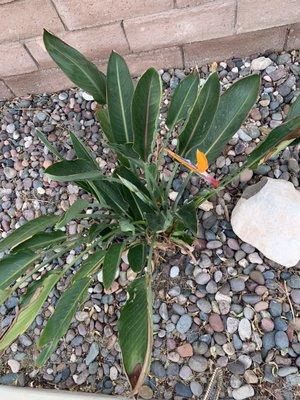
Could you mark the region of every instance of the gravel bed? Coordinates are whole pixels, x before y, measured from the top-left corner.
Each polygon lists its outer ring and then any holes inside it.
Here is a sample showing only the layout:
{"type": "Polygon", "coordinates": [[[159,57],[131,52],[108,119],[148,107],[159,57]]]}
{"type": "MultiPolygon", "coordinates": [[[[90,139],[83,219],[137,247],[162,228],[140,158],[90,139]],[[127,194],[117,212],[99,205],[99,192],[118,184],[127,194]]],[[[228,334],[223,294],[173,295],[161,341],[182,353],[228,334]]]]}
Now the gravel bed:
{"type": "MultiPolygon", "coordinates": [[[[231,228],[230,215],[237,200],[247,185],[257,182],[263,175],[291,181],[299,190],[299,147],[290,147],[254,172],[246,171],[228,188],[212,200],[202,205],[199,214],[201,225],[200,238],[196,241],[193,257],[170,248],[155,271],[154,329],[155,333],[151,371],[141,394],[144,399],[178,399],[200,398],[216,366],[224,368],[224,382],[221,399],[243,400],[248,398],[286,400],[300,398],[300,265],[288,270],[267,259],[254,248],[238,239],[231,228]]],[[[53,162],[53,158],[35,136],[35,127],[39,127],[68,159],[74,159],[74,152],[67,137],[67,129],[73,131],[93,149],[103,170],[110,171],[114,168],[114,157],[106,146],[93,114],[96,105],[88,95],[78,90],[70,90],[50,95],[46,94],[0,103],[0,143],[1,181],[0,230],[2,238],[24,222],[46,213],[65,211],[78,196],[87,197],[76,185],[49,182],[42,171],[53,162]]],[[[126,298],[125,287],[133,277],[124,258],[118,279],[110,291],[104,291],[100,280],[88,289],[90,294],[82,310],[78,311],[65,337],[45,367],[39,371],[34,367],[35,343],[60,294],[66,286],[70,277],[59,283],[30,329],[1,355],[0,368],[0,384],[16,384],[20,386],[50,387],[115,394],[127,394],[129,388],[122,370],[116,328],[120,307],[126,298]]],[[[245,160],[245,156],[262,139],[269,129],[280,125],[293,98],[300,93],[300,52],[265,54],[265,58],[235,59],[217,64],[222,85],[226,88],[238,78],[250,74],[252,69],[259,70],[262,77],[261,95],[246,124],[234,136],[224,154],[210,168],[218,176],[225,174],[245,160]]],[[[171,92],[189,71],[175,70],[161,71],[165,92],[162,108],[161,135],[166,133],[163,120],[171,92]]],[[[0,307],[0,333],[8,327],[18,309],[21,290],[0,307]]],[[[73,235],[87,228],[87,222],[71,222],[68,227],[69,234],[73,235]]],[[[199,190],[199,178],[194,176],[184,196],[195,195],[199,190]]],[[[174,181],[172,190],[177,193],[187,172],[182,170],[174,181]]],[[[161,173],[169,177],[174,164],[167,156],[161,173]]],[[[204,67],[199,71],[203,79],[208,75],[209,67],[204,67]]],[[[69,261],[79,249],[68,254],[69,261]]],[[[174,136],[172,144],[177,144],[174,136]]]]}

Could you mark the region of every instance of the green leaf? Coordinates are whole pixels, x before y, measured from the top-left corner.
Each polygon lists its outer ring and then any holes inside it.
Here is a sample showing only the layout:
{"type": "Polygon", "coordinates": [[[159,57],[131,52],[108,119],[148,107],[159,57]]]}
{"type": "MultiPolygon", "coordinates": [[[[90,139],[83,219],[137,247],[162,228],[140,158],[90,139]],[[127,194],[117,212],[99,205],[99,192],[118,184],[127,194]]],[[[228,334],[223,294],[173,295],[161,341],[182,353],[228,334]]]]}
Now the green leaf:
{"type": "Polygon", "coordinates": [[[132,387],[133,394],[137,394],[144,381],[145,377],[148,372],[150,363],[153,337],[152,316],[152,301],[151,284],[149,278],[144,276],[133,281],[128,288],[129,297],[122,309],[118,323],[119,341],[122,353],[122,357],[125,371],[132,387]]]}
{"type": "Polygon", "coordinates": [[[117,154],[122,156],[134,162],[137,166],[141,167],[145,164],[141,161],[139,154],[135,151],[133,147],[133,143],[118,144],[116,143],[110,143],[110,146],[117,154]]]}
{"type": "Polygon", "coordinates": [[[63,158],[57,150],[48,140],[44,134],[38,129],[36,129],[36,132],[37,136],[39,139],[51,153],[55,155],[58,159],[62,160],[63,158]]]}
{"type": "Polygon", "coordinates": [[[195,146],[200,148],[198,150],[205,151],[201,144],[208,132],[215,115],[219,101],[220,93],[220,85],[217,73],[213,73],[209,77],[198,95],[184,129],[178,138],[179,144],[179,154],[189,157],[193,161],[195,161],[195,154],[193,154],[195,146]]]}
{"type": "Polygon", "coordinates": [[[127,202],[124,198],[122,194],[122,184],[120,183],[103,180],[99,182],[97,181],[93,181],[93,184],[104,200],[106,205],[112,209],[116,214],[124,216],[124,214],[127,215],[127,211],[129,206],[127,202]]]}
{"type": "Polygon", "coordinates": [[[198,75],[190,74],[189,76],[182,80],[180,84],[176,88],[172,97],[166,121],[166,125],[168,126],[169,130],[172,130],[176,124],[178,124],[181,120],[186,118],[190,109],[194,105],[197,95],[198,91],[199,79],[198,75]]]}
{"type": "Polygon", "coordinates": [[[45,47],[49,54],[56,63],[75,85],[90,93],[96,101],[101,104],[106,104],[106,76],[100,71],[99,71],[95,64],[91,63],[88,59],[75,49],[57,37],[46,30],[44,30],[43,38],[45,47]]]}
{"type": "Polygon", "coordinates": [[[66,236],[64,232],[60,231],[55,231],[51,232],[45,232],[39,233],[17,246],[13,249],[14,254],[15,253],[21,250],[29,249],[36,252],[36,251],[47,248],[61,242],[62,240],[66,239],[66,236]]]}
{"type": "Polygon", "coordinates": [[[89,179],[95,179],[103,177],[101,171],[97,170],[95,166],[90,162],[83,159],[77,159],[75,160],[66,160],[58,162],[53,164],[45,170],[45,174],[50,178],[57,181],[77,181],[89,179]]]}
{"type": "Polygon", "coordinates": [[[107,86],[108,108],[111,126],[114,142],[119,143],[119,144],[133,141],[131,109],[132,98],[134,89],[133,83],[126,63],[120,55],[113,51],[110,56],[107,71],[107,86]]]}
{"type": "Polygon", "coordinates": [[[98,168],[98,165],[93,155],[88,148],[84,145],[82,141],[78,138],[71,132],[70,131],[70,136],[72,141],[75,152],[78,159],[83,159],[93,164],[98,168]]]}
{"type": "Polygon", "coordinates": [[[298,95],[298,96],[295,100],[291,105],[290,109],[286,117],[286,120],[290,120],[292,119],[300,116],[300,95],[298,95]]]}
{"type": "Polygon", "coordinates": [[[196,236],[197,236],[198,230],[198,224],[197,211],[195,205],[192,203],[186,203],[179,208],[177,212],[177,216],[180,218],[184,225],[186,229],[188,229],[196,236]]]}
{"type": "Polygon", "coordinates": [[[210,163],[213,163],[220,154],[228,142],[237,131],[246,118],[249,112],[256,101],[258,96],[260,85],[260,79],[259,75],[252,75],[239,80],[235,83],[221,96],[218,108],[213,122],[210,129],[202,140],[198,145],[199,149],[205,153],[210,163]]]}
{"type": "Polygon", "coordinates": [[[64,292],[58,301],[54,312],[47,323],[38,342],[38,346],[43,348],[37,359],[36,363],[39,368],[42,367],[49,358],[56,348],[60,339],[65,335],[78,308],[86,296],[88,288],[90,284],[90,279],[86,277],[77,280],[64,292]]]}
{"type": "Polygon", "coordinates": [[[8,249],[12,250],[16,246],[30,238],[37,233],[43,231],[48,227],[53,226],[57,222],[60,217],[56,215],[45,215],[37,218],[26,223],[14,231],[7,237],[0,242],[0,252],[3,252],[8,249]]]}
{"type": "Polygon", "coordinates": [[[79,307],[87,296],[88,292],[88,288],[91,283],[91,278],[97,271],[103,261],[104,255],[104,251],[100,250],[89,256],[88,259],[83,262],[78,271],[72,278],[71,285],[67,288],[58,301],[54,312],[48,321],[38,341],[38,347],[43,347],[42,351],[37,360],[37,364],[39,367],[43,366],[55,349],[59,341],[67,331],[74,315],[79,307]]]}
{"type": "Polygon", "coordinates": [[[103,235],[107,233],[111,230],[110,227],[114,224],[98,223],[94,223],[96,224],[92,224],[89,230],[88,235],[88,242],[90,242],[97,238],[98,236],[103,235]]]}
{"type": "Polygon", "coordinates": [[[40,256],[36,254],[31,250],[27,249],[28,250],[22,250],[16,253],[13,253],[7,256],[0,260],[0,289],[4,289],[8,286],[18,278],[28,269],[30,265],[34,263],[40,256]]]}
{"type": "MultiPolygon", "coordinates": [[[[246,161],[242,167],[242,171],[243,170],[247,168],[250,169],[254,167],[259,163],[265,162],[269,157],[273,155],[277,148],[285,141],[289,141],[293,139],[300,139],[300,116],[288,121],[272,130],[263,142],[254,149],[248,157],[246,161]]],[[[239,169],[236,174],[241,172],[239,169]]]]}
{"type": "Polygon", "coordinates": [[[82,210],[90,206],[90,203],[87,201],[79,198],[72,204],[66,212],[60,219],[55,226],[56,230],[61,228],[70,222],[71,220],[76,219],[76,217],[80,214],[82,210]]]}
{"type": "Polygon", "coordinates": [[[110,120],[109,116],[108,109],[100,108],[102,109],[97,110],[95,113],[96,118],[100,124],[102,130],[106,138],[109,143],[113,143],[114,141],[113,133],[111,127],[110,120]]]}
{"type": "Polygon", "coordinates": [[[123,232],[132,232],[130,233],[135,234],[135,226],[131,223],[129,219],[120,219],[119,222],[120,230],[123,232]]]}
{"type": "Polygon", "coordinates": [[[103,282],[104,286],[106,289],[110,288],[116,276],[117,270],[119,266],[121,258],[122,252],[123,252],[125,243],[121,242],[123,243],[113,243],[108,249],[106,253],[104,258],[103,269],[103,282]]]}
{"type": "Polygon", "coordinates": [[[150,230],[153,232],[159,233],[160,232],[164,232],[169,228],[173,221],[173,218],[170,212],[164,212],[160,211],[158,212],[154,212],[146,213],[145,216],[146,219],[150,230]]]}
{"type": "Polygon", "coordinates": [[[53,272],[45,276],[41,281],[35,282],[34,286],[34,290],[27,289],[30,293],[21,303],[20,310],[12,324],[8,330],[0,340],[0,351],[4,350],[7,347],[20,335],[24,333],[29,327],[32,323],[40,311],[43,305],[49,294],[55,285],[61,277],[61,273],[53,272]]]}
{"type": "Polygon", "coordinates": [[[105,254],[105,251],[101,250],[99,250],[94,253],[90,255],[89,256],[86,260],[84,260],[78,270],[75,274],[72,279],[72,283],[87,277],[91,278],[98,271],[100,267],[103,262],[105,254]]]}
{"type": "Polygon", "coordinates": [[[147,161],[153,149],[155,136],[154,135],[158,124],[159,110],[162,93],[161,79],[155,68],[149,68],[142,76],[139,80],[134,92],[132,104],[132,119],[133,123],[134,139],[133,141],[135,149],[144,161],[147,161]]]}
{"type": "Polygon", "coordinates": [[[141,271],[144,267],[146,262],[146,253],[147,247],[145,243],[139,243],[129,248],[128,255],[128,261],[130,266],[133,271],[137,273],[141,271]]]}

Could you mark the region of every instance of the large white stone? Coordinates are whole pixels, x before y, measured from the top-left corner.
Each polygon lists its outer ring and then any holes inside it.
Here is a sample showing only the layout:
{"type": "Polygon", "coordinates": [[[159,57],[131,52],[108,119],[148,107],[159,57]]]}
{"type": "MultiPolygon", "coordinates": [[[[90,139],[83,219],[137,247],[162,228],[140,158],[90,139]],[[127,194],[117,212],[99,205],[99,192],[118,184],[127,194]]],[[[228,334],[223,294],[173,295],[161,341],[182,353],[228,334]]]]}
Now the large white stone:
{"type": "Polygon", "coordinates": [[[289,267],[295,266],[300,260],[300,192],[296,190],[291,182],[269,178],[263,178],[258,184],[248,187],[245,191],[232,212],[231,221],[233,230],[239,238],[255,247],[270,259],[284,266],[289,267]]]}

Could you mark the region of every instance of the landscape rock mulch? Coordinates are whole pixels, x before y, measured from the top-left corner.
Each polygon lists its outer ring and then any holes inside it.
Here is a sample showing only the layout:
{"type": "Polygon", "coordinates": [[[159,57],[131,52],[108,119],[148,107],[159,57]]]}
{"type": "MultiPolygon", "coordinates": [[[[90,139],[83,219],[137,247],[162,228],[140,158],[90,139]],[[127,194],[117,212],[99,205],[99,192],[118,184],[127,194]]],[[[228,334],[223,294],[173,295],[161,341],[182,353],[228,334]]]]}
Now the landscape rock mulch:
{"type": "MultiPolygon", "coordinates": [[[[223,368],[223,384],[220,398],[224,400],[261,399],[290,400],[300,398],[300,265],[287,269],[267,259],[253,247],[237,238],[230,225],[230,213],[246,186],[257,182],[264,176],[288,180],[299,190],[299,146],[288,148],[255,171],[245,171],[229,187],[199,209],[200,235],[195,244],[192,256],[179,250],[169,249],[161,257],[154,274],[154,340],[152,369],[141,391],[141,397],[145,399],[180,399],[201,398],[216,367],[223,368]]],[[[44,176],[43,170],[55,161],[35,136],[35,127],[39,127],[53,144],[70,160],[75,157],[66,130],[73,131],[88,144],[95,153],[102,170],[109,172],[114,168],[114,158],[104,141],[93,113],[96,105],[88,95],[79,90],[69,90],[50,95],[46,94],[0,103],[1,128],[0,132],[1,198],[0,212],[1,236],[5,237],[13,229],[41,214],[64,211],[80,196],[87,197],[75,184],[51,182],[44,176]]],[[[35,350],[34,346],[61,293],[68,283],[68,277],[59,283],[48,299],[43,311],[28,330],[0,356],[0,384],[67,389],[117,395],[128,393],[129,388],[122,370],[116,325],[120,308],[126,298],[125,287],[133,277],[124,258],[121,265],[119,277],[110,291],[104,291],[100,278],[89,288],[89,298],[77,313],[66,335],[44,368],[39,371],[34,366],[35,350]]],[[[261,94],[247,121],[230,142],[226,150],[210,168],[219,177],[226,174],[245,160],[245,156],[262,140],[269,130],[281,124],[295,96],[300,95],[300,64],[299,51],[287,53],[272,53],[218,63],[217,68],[224,89],[239,78],[258,70],[262,78],[261,94]]],[[[164,119],[171,93],[188,71],[169,70],[160,72],[164,83],[165,92],[160,129],[161,136],[166,133],[164,119]]],[[[0,328],[2,333],[9,326],[17,312],[22,288],[0,308],[0,328]]],[[[200,186],[199,178],[194,175],[184,197],[197,194],[200,186]]],[[[86,222],[77,223],[73,220],[67,228],[70,235],[82,232],[87,226],[86,222]]],[[[162,173],[168,177],[175,164],[166,155],[162,173]]],[[[172,190],[177,193],[187,172],[182,170],[174,182],[172,190]]],[[[209,67],[202,67],[199,72],[203,80],[209,74],[209,67]]],[[[67,256],[70,261],[79,249],[75,249],[67,256]]],[[[176,145],[176,132],[171,144],[176,145]]]]}

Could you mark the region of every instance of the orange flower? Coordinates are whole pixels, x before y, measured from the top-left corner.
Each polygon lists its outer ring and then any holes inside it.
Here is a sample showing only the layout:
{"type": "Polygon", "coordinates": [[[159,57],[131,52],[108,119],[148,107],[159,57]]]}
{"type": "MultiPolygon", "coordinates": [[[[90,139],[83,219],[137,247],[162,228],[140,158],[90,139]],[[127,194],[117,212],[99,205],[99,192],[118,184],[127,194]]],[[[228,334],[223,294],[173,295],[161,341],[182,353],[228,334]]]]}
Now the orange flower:
{"type": "Polygon", "coordinates": [[[204,153],[197,149],[196,153],[196,157],[197,163],[196,165],[192,163],[188,160],[181,157],[172,151],[168,149],[166,149],[168,155],[185,167],[189,169],[191,171],[199,175],[200,176],[215,188],[219,187],[219,181],[207,173],[208,166],[208,161],[206,156],[204,153]]]}

